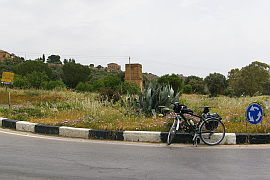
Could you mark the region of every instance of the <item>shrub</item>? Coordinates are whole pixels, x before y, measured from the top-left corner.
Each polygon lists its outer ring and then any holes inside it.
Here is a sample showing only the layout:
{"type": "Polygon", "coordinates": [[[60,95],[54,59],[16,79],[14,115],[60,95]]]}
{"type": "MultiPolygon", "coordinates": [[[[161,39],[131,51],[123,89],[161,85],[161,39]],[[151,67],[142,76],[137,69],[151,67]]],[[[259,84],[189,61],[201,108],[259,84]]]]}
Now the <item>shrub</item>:
{"type": "Polygon", "coordinates": [[[191,94],[192,92],[192,86],[189,84],[188,84],[184,86],[183,92],[187,94],[191,94]]]}
{"type": "Polygon", "coordinates": [[[109,76],[107,77],[103,80],[104,84],[104,85],[106,88],[110,88],[114,90],[118,89],[119,85],[122,83],[120,78],[116,76],[109,76]]]}
{"type": "Polygon", "coordinates": [[[66,85],[61,81],[50,81],[46,83],[45,82],[44,88],[48,90],[59,89],[65,89],[66,87],[66,85]]]}
{"type": "Polygon", "coordinates": [[[96,91],[95,92],[99,91],[105,87],[104,82],[103,80],[96,80],[91,83],[92,87],[92,91],[96,91]]]}
{"type": "Polygon", "coordinates": [[[93,88],[92,87],[89,83],[80,82],[76,87],[75,90],[79,92],[87,92],[92,91],[93,88]]]}
{"type": "Polygon", "coordinates": [[[101,90],[100,94],[101,96],[101,100],[105,100],[112,101],[114,103],[120,100],[120,96],[119,92],[116,91],[110,88],[103,88],[105,89],[101,90]]]}
{"type": "Polygon", "coordinates": [[[30,74],[27,74],[26,77],[29,82],[31,86],[32,87],[37,89],[41,89],[44,85],[49,79],[47,75],[46,74],[41,72],[36,72],[36,71],[30,74]]]}
{"type": "Polygon", "coordinates": [[[125,82],[121,84],[117,89],[121,91],[121,94],[138,94],[140,93],[140,89],[139,88],[136,84],[128,82],[125,82]]]}
{"type": "Polygon", "coordinates": [[[14,87],[20,88],[21,89],[25,89],[30,88],[31,85],[27,78],[19,75],[15,75],[14,82],[14,87]]]}
{"type": "Polygon", "coordinates": [[[172,87],[172,90],[173,88],[175,94],[173,95],[177,95],[176,94],[181,92],[183,88],[183,79],[178,76],[179,75],[174,74],[170,75],[169,74],[162,76],[157,80],[159,84],[165,86],[163,85],[167,85],[171,87],[172,87]]]}

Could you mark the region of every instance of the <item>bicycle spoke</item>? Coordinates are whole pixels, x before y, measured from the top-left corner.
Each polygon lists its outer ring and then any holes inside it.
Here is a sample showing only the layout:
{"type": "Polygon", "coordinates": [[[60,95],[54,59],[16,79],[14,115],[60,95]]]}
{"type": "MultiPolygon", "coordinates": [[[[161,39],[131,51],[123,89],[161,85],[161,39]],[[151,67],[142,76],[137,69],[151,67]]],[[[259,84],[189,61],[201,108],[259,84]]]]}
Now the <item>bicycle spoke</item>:
{"type": "Polygon", "coordinates": [[[220,143],[223,139],[225,135],[225,129],[224,125],[221,121],[213,119],[211,119],[203,122],[200,127],[200,136],[202,140],[205,144],[211,145],[215,145],[220,143]]]}

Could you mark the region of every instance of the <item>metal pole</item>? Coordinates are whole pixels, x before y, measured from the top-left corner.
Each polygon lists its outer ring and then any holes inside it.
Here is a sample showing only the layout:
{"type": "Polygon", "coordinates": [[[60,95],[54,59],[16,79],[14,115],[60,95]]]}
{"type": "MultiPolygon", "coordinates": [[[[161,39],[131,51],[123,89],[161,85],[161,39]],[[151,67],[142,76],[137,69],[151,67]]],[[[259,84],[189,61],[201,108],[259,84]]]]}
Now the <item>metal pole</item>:
{"type": "Polygon", "coordinates": [[[8,93],[8,97],[9,109],[11,109],[11,96],[9,91],[8,93]]]}
{"type": "Polygon", "coordinates": [[[131,61],[130,63],[131,59],[129,56],[129,60],[130,72],[130,84],[132,80],[132,74],[131,61]]]}

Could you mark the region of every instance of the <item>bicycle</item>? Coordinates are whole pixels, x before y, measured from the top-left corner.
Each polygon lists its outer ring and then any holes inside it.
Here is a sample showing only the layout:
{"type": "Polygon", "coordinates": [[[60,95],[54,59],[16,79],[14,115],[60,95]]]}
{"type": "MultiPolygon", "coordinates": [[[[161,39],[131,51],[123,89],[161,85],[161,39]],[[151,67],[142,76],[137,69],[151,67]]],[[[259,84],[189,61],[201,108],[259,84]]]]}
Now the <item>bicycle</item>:
{"type": "Polygon", "coordinates": [[[183,125],[183,123],[187,125],[190,131],[190,132],[193,136],[193,145],[198,143],[198,139],[201,139],[205,144],[210,145],[216,145],[220,143],[221,143],[225,136],[225,127],[222,121],[221,120],[222,118],[216,113],[209,113],[211,107],[200,107],[204,109],[203,110],[202,114],[200,116],[192,113],[194,112],[186,106],[177,102],[176,102],[173,109],[176,114],[176,117],[175,117],[172,125],[169,131],[167,139],[167,144],[170,145],[173,141],[174,138],[178,130],[179,130],[182,122],[183,125]],[[185,114],[195,117],[199,119],[199,122],[194,122],[190,119],[186,118],[185,114]]]}

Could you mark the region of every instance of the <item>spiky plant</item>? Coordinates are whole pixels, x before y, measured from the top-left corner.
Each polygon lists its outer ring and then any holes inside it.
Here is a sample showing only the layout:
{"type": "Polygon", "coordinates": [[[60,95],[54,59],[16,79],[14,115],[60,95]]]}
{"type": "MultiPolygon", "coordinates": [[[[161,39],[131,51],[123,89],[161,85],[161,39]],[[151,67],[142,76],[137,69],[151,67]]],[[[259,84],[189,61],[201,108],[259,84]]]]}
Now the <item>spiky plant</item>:
{"type": "Polygon", "coordinates": [[[155,83],[150,83],[145,89],[143,93],[140,94],[139,99],[139,104],[138,102],[139,107],[143,113],[147,116],[152,116],[154,111],[155,112],[157,111],[159,106],[167,106],[167,107],[173,102],[175,102],[179,100],[179,94],[178,92],[175,96],[174,94],[174,90],[169,86],[162,86],[155,83]]]}

